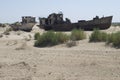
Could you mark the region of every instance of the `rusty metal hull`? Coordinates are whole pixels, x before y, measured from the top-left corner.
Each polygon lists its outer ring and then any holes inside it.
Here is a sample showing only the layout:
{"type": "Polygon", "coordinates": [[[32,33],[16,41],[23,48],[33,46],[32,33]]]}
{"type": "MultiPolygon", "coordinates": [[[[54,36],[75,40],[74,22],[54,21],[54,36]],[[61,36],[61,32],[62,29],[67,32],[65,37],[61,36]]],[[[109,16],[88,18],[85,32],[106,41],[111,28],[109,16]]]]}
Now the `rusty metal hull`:
{"type": "Polygon", "coordinates": [[[14,25],[11,25],[12,29],[15,31],[19,30],[24,31],[30,32],[35,24],[36,23],[26,23],[18,26],[14,25]]]}
{"type": "Polygon", "coordinates": [[[93,30],[94,28],[98,28],[102,30],[103,29],[108,29],[111,25],[112,20],[112,16],[108,16],[110,17],[105,17],[98,19],[86,21],[84,21],[76,23],[65,23],[61,24],[47,25],[43,25],[40,27],[46,30],[50,30],[61,31],[70,31],[75,28],[79,29],[88,30],[93,30]]]}

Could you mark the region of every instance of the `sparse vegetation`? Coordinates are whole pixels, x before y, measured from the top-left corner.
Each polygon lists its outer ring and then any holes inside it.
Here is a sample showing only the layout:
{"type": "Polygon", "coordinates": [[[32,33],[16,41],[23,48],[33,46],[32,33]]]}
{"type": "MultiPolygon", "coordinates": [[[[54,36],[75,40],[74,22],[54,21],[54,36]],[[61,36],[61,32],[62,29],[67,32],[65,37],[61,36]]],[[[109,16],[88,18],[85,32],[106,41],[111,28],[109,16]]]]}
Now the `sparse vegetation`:
{"type": "MultiPolygon", "coordinates": [[[[66,41],[66,46],[69,47],[76,46],[77,44],[77,40],[81,40],[86,38],[86,35],[83,30],[73,30],[71,34],[72,35],[68,35],[60,32],[49,31],[40,35],[40,33],[36,33],[34,36],[35,40],[36,40],[34,44],[34,46],[39,47],[53,46],[58,44],[65,43],[66,41]]],[[[89,41],[92,42],[106,42],[108,45],[111,44],[115,47],[120,48],[120,32],[109,34],[106,33],[101,31],[98,29],[94,29],[94,30],[90,37],[89,36],[89,41]]]]}
{"type": "Polygon", "coordinates": [[[34,46],[39,47],[51,46],[64,43],[67,42],[66,45],[69,47],[76,46],[76,40],[81,40],[86,38],[86,35],[83,30],[78,30],[76,29],[72,31],[71,35],[69,35],[59,32],[49,31],[45,33],[44,32],[41,36],[39,33],[36,33],[34,36],[35,41],[36,39],[34,46]],[[68,42],[69,41],[71,42],[68,42]]]}
{"type": "Polygon", "coordinates": [[[106,44],[111,44],[112,43],[114,39],[114,35],[116,34],[112,33],[110,34],[108,34],[108,40],[107,38],[106,44]]]}
{"type": "Polygon", "coordinates": [[[33,37],[29,34],[28,36],[24,36],[24,40],[26,41],[30,41],[32,38],[33,37]]]}
{"type": "Polygon", "coordinates": [[[112,44],[114,47],[119,48],[120,48],[120,31],[115,33],[109,34],[108,39],[106,43],[108,44],[112,44]]]}
{"type": "Polygon", "coordinates": [[[29,37],[25,37],[24,40],[26,41],[30,41],[32,39],[29,37]]]}
{"type": "MultiPolygon", "coordinates": [[[[37,39],[35,42],[34,46],[39,47],[43,47],[56,45],[62,43],[63,43],[69,40],[69,36],[65,34],[61,33],[56,33],[53,31],[49,31],[45,33],[44,33],[41,35],[35,38],[37,39]]],[[[37,35],[39,35],[38,33],[37,35]]]]}
{"type": "Polygon", "coordinates": [[[10,33],[6,31],[2,34],[9,35],[10,33]]]}
{"type": "Polygon", "coordinates": [[[71,40],[67,42],[66,45],[68,47],[72,47],[77,45],[77,41],[73,41],[71,40]]]}
{"type": "Polygon", "coordinates": [[[18,35],[21,35],[21,32],[19,31],[18,30],[16,34],[18,35]]]}
{"type": "Polygon", "coordinates": [[[94,30],[90,37],[89,36],[89,41],[92,42],[105,42],[107,39],[108,34],[104,32],[102,32],[98,29],[94,29],[94,30]]]}
{"type": "Polygon", "coordinates": [[[12,28],[7,28],[4,32],[3,34],[7,35],[11,34],[8,32],[12,31],[12,28]]]}
{"type": "Polygon", "coordinates": [[[112,23],[112,26],[120,26],[120,23],[119,22],[116,22],[112,23]]]}
{"type": "Polygon", "coordinates": [[[55,36],[55,37],[58,41],[58,43],[62,43],[67,42],[70,38],[70,36],[66,34],[59,32],[57,32],[55,36]]]}
{"type": "Polygon", "coordinates": [[[40,39],[40,33],[38,31],[37,33],[35,33],[34,38],[36,41],[39,37],[40,39]]]}
{"type": "Polygon", "coordinates": [[[115,33],[108,34],[104,32],[99,31],[101,30],[95,29],[91,35],[89,39],[90,42],[106,42],[107,45],[110,45],[110,43],[113,47],[120,48],[120,31],[115,33]]]}
{"type": "Polygon", "coordinates": [[[78,40],[82,40],[86,38],[86,35],[84,31],[80,29],[81,30],[75,29],[73,30],[72,31],[71,36],[71,40],[76,40],[74,41],[78,40]]]}

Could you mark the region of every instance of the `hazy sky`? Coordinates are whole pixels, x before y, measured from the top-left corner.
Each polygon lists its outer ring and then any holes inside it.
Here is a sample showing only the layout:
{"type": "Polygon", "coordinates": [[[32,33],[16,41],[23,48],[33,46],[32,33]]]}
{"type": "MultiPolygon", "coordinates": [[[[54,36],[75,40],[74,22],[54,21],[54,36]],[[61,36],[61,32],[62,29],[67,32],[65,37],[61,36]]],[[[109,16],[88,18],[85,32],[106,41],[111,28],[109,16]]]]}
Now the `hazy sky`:
{"type": "Polygon", "coordinates": [[[84,20],[82,19],[89,20],[93,18],[93,17],[97,15],[101,17],[104,15],[104,16],[108,16],[113,15],[113,22],[120,22],[120,0],[0,0],[0,23],[9,23],[19,21],[21,21],[21,16],[35,16],[38,21],[38,17],[46,17],[51,13],[57,13],[61,11],[63,12],[64,16],[64,17],[68,17],[73,22],[77,21],[78,20],[84,20]]]}

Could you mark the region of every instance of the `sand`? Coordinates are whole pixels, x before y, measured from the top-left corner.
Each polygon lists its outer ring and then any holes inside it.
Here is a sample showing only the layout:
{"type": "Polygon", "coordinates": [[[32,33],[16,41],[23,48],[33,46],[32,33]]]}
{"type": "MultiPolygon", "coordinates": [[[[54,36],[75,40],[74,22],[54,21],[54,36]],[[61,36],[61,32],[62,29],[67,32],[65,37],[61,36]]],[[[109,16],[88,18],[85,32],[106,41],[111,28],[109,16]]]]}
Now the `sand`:
{"type": "MultiPolygon", "coordinates": [[[[104,42],[96,43],[90,43],[88,42],[88,38],[87,39],[79,41],[77,45],[73,47],[69,48],[64,44],[53,46],[54,47],[38,48],[34,47],[34,41],[33,37],[36,31],[37,32],[43,33],[45,31],[40,29],[39,28],[39,31],[37,27],[34,27],[34,30],[29,33],[21,31],[16,31],[18,32],[12,31],[11,30],[10,35],[2,35],[4,36],[0,38],[0,80],[120,80],[120,49],[116,49],[110,46],[106,46],[104,42]]],[[[112,26],[108,29],[103,31],[110,33],[113,32],[120,31],[120,27],[115,27],[112,26]]],[[[87,37],[93,32],[91,31],[86,31],[87,35],[87,37]]],[[[0,34],[3,33],[5,29],[1,28],[0,29],[0,34]]]]}

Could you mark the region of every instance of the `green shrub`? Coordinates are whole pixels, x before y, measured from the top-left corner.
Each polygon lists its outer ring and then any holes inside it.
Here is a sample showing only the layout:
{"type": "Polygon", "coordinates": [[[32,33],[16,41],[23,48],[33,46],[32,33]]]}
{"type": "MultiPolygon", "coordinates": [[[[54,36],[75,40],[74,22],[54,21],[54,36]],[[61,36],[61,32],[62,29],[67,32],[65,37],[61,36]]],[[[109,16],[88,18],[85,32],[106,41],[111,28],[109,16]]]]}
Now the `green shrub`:
{"type": "Polygon", "coordinates": [[[94,29],[94,30],[90,37],[89,36],[89,41],[92,42],[103,42],[107,40],[107,38],[108,34],[104,32],[102,32],[98,29],[94,29]]]}
{"type": "Polygon", "coordinates": [[[115,33],[109,34],[109,36],[107,41],[107,45],[108,44],[112,43],[113,46],[119,48],[120,48],[120,31],[115,33]]]}
{"type": "Polygon", "coordinates": [[[104,42],[107,41],[108,37],[108,34],[104,32],[101,32],[100,38],[102,39],[100,40],[104,42]]]}
{"type": "Polygon", "coordinates": [[[37,33],[35,33],[34,38],[36,41],[39,37],[40,39],[40,33],[38,31],[37,33]]]}
{"type": "Polygon", "coordinates": [[[108,33],[108,37],[106,43],[108,44],[112,43],[115,37],[115,34],[113,33],[109,34],[108,33]]]}
{"type": "Polygon", "coordinates": [[[56,33],[56,37],[54,38],[57,38],[59,42],[59,43],[63,43],[68,41],[70,39],[69,35],[59,32],[60,33],[56,33]]]}
{"type": "Polygon", "coordinates": [[[97,29],[95,29],[91,35],[89,39],[91,39],[88,41],[93,42],[102,42],[100,41],[105,42],[107,42],[105,43],[109,45],[110,44],[114,46],[115,47],[120,48],[120,31],[115,33],[108,34],[104,32],[102,32],[97,29]]]}
{"type": "Polygon", "coordinates": [[[84,31],[80,29],[81,30],[75,29],[73,30],[72,31],[71,36],[71,40],[82,40],[86,38],[86,35],[84,31]]]}
{"type": "Polygon", "coordinates": [[[39,39],[38,37],[37,40],[35,42],[34,46],[39,47],[43,47],[56,45],[62,43],[63,43],[69,40],[69,36],[65,34],[61,33],[56,33],[52,31],[47,31],[49,32],[43,33],[44,34],[40,35],[39,39]]]}
{"type": "Polygon", "coordinates": [[[115,37],[113,41],[113,46],[116,47],[120,48],[120,32],[117,32],[115,35],[115,37]]]}

